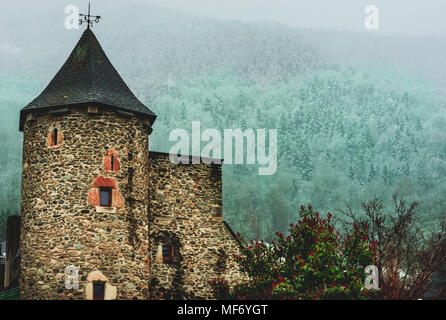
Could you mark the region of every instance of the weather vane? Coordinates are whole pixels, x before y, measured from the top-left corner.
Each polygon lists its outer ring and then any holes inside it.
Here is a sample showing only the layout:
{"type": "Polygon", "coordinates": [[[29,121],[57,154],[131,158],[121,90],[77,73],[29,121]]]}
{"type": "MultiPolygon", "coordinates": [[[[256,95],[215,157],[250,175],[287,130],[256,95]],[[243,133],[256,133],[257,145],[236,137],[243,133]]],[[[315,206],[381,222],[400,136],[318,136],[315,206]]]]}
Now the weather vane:
{"type": "Polygon", "coordinates": [[[82,25],[82,23],[87,23],[87,28],[93,27],[94,22],[95,23],[99,23],[99,21],[101,18],[101,16],[96,16],[90,15],[90,3],[89,1],[88,9],[88,13],[87,15],[83,14],[79,14],[80,18],[79,21],[79,25],[82,25]]]}

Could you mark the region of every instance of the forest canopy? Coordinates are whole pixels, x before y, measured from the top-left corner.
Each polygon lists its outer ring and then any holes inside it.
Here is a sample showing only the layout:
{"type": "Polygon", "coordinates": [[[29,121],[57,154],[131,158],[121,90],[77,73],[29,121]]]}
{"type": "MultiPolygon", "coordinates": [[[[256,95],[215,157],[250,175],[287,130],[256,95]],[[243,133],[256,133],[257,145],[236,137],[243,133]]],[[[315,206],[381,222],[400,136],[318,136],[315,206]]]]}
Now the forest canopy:
{"type": "Polygon", "coordinates": [[[406,75],[377,70],[332,69],[308,72],[283,81],[267,84],[257,84],[226,74],[204,75],[169,88],[154,99],[154,111],[161,115],[153,129],[158,133],[152,137],[151,149],[168,151],[173,142],[165,141],[171,127],[189,129],[192,120],[200,118],[203,128],[207,128],[278,128],[278,170],[274,176],[259,176],[254,165],[224,165],[224,216],[236,229],[257,239],[270,237],[273,230],[285,231],[290,221],[295,219],[296,203],[310,203],[319,210],[343,209],[347,206],[358,208],[362,200],[377,196],[391,201],[390,195],[396,192],[406,199],[421,202],[421,222],[425,228],[434,228],[445,207],[443,197],[446,186],[438,181],[444,181],[446,172],[446,147],[443,130],[446,126],[446,105],[439,91],[430,85],[406,75]]]}
{"type": "MultiPolygon", "coordinates": [[[[326,41],[334,35],[327,31],[300,30],[270,23],[247,23],[206,19],[167,9],[132,1],[124,8],[114,1],[107,1],[103,15],[108,17],[94,31],[112,63],[135,94],[158,115],[150,140],[150,150],[168,152],[173,143],[168,141],[169,133],[174,128],[190,129],[192,121],[200,120],[202,131],[206,128],[278,129],[278,169],[274,176],[259,176],[255,165],[223,165],[223,215],[233,229],[249,238],[270,240],[274,231],[285,232],[290,222],[296,219],[296,207],[311,203],[316,210],[323,212],[350,207],[359,208],[361,202],[377,197],[391,202],[391,194],[397,193],[408,201],[420,201],[419,216],[422,228],[429,229],[435,228],[446,207],[446,138],[446,102],[443,88],[446,73],[438,59],[444,57],[446,50],[437,44],[432,53],[416,39],[378,38],[380,47],[375,48],[369,38],[340,32],[335,34],[338,45],[326,41]],[[111,31],[107,21],[119,21],[121,15],[132,15],[135,20],[111,31]],[[421,59],[426,70],[416,70],[407,61],[417,64],[421,59]]],[[[55,27],[51,20],[41,19],[43,23],[37,32],[25,24],[19,24],[1,39],[5,40],[0,45],[0,109],[1,115],[0,139],[0,226],[0,239],[4,234],[4,221],[7,215],[20,214],[20,193],[22,134],[18,130],[19,110],[41,92],[68,56],[81,34],[55,27]]],[[[63,13],[63,5],[54,3],[45,7],[31,2],[29,11],[36,17],[63,13]]],[[[0,33],[11,30],[0,21],[0,33]]]]}

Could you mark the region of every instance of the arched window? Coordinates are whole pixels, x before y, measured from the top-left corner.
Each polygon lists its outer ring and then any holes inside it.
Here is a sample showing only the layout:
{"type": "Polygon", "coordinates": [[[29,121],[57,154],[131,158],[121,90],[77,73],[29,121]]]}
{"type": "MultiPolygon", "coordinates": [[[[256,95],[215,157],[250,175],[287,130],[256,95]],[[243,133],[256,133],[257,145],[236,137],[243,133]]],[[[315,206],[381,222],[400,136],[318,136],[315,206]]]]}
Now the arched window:
{"type": "Polygon", "coordinates": [[[85,288],[86,300],[111,300],[116,299],[117,295],[117,288],[110,284],[109,279],[105,276],[98,270],[89,273],[87,277],[87,282],[85,288]]]}
{"type": "Polygon", "coordinates": [[[105,282],[103,281],[93,281],[93,300],[104,300],[105,294],[105,282]]]}

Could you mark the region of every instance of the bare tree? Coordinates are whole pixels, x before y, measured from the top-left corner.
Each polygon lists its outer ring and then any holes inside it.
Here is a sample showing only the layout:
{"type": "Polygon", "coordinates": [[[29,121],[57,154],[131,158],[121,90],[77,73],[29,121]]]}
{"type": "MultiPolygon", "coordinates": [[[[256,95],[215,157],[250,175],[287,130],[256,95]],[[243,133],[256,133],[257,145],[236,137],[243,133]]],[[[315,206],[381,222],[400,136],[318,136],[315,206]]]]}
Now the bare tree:
{"type": "MultiPolygon", "coordinates": [[[[441,277],[442,267],[446,262],[446,224],[444,218],[438,230],[428,233],[423,232],[416,224],[416,214],[417,202],[407,203],[396,195],[393,195],[394,208],[393,212],[386,212],[382,200],[378,198],[361,203],[365,215],[357,215],[350,208],[341,212],[350,219],[342,221],[347,224],[354,223],[368,229],[369,238],[376,241],[376,263],[379,273],[379,286],[383,291],[385,299],[416,299],[423,298],[432,286],[435,277],[441,277]]],[[[444,282],[431,296],[432,299],[439,298],[446,293],[446,286],[444,282]]]]}

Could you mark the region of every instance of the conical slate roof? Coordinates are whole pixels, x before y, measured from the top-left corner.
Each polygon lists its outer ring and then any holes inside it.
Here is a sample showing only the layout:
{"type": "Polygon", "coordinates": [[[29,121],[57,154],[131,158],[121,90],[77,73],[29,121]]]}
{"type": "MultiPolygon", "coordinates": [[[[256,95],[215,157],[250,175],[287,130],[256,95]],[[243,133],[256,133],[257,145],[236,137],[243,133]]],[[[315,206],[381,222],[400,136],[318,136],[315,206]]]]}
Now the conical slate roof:
{"type": "Polygon", "coordinates": [[[156,116],[151,110],[138,100],[123,80],[110,62],[97,39],[89,27],[87,28],[82,35],[74,49],[67,60],[55,76],[41,94],[21,110],[20,125],[20,130],[23,131],[24,119],[27,113],[32,110],[43,109],[58,107],[58,108],[69,105],[92,103],[110,106],[121,110],[133,112],[142,116],[149,118],[152,124],[156,116]]]}

